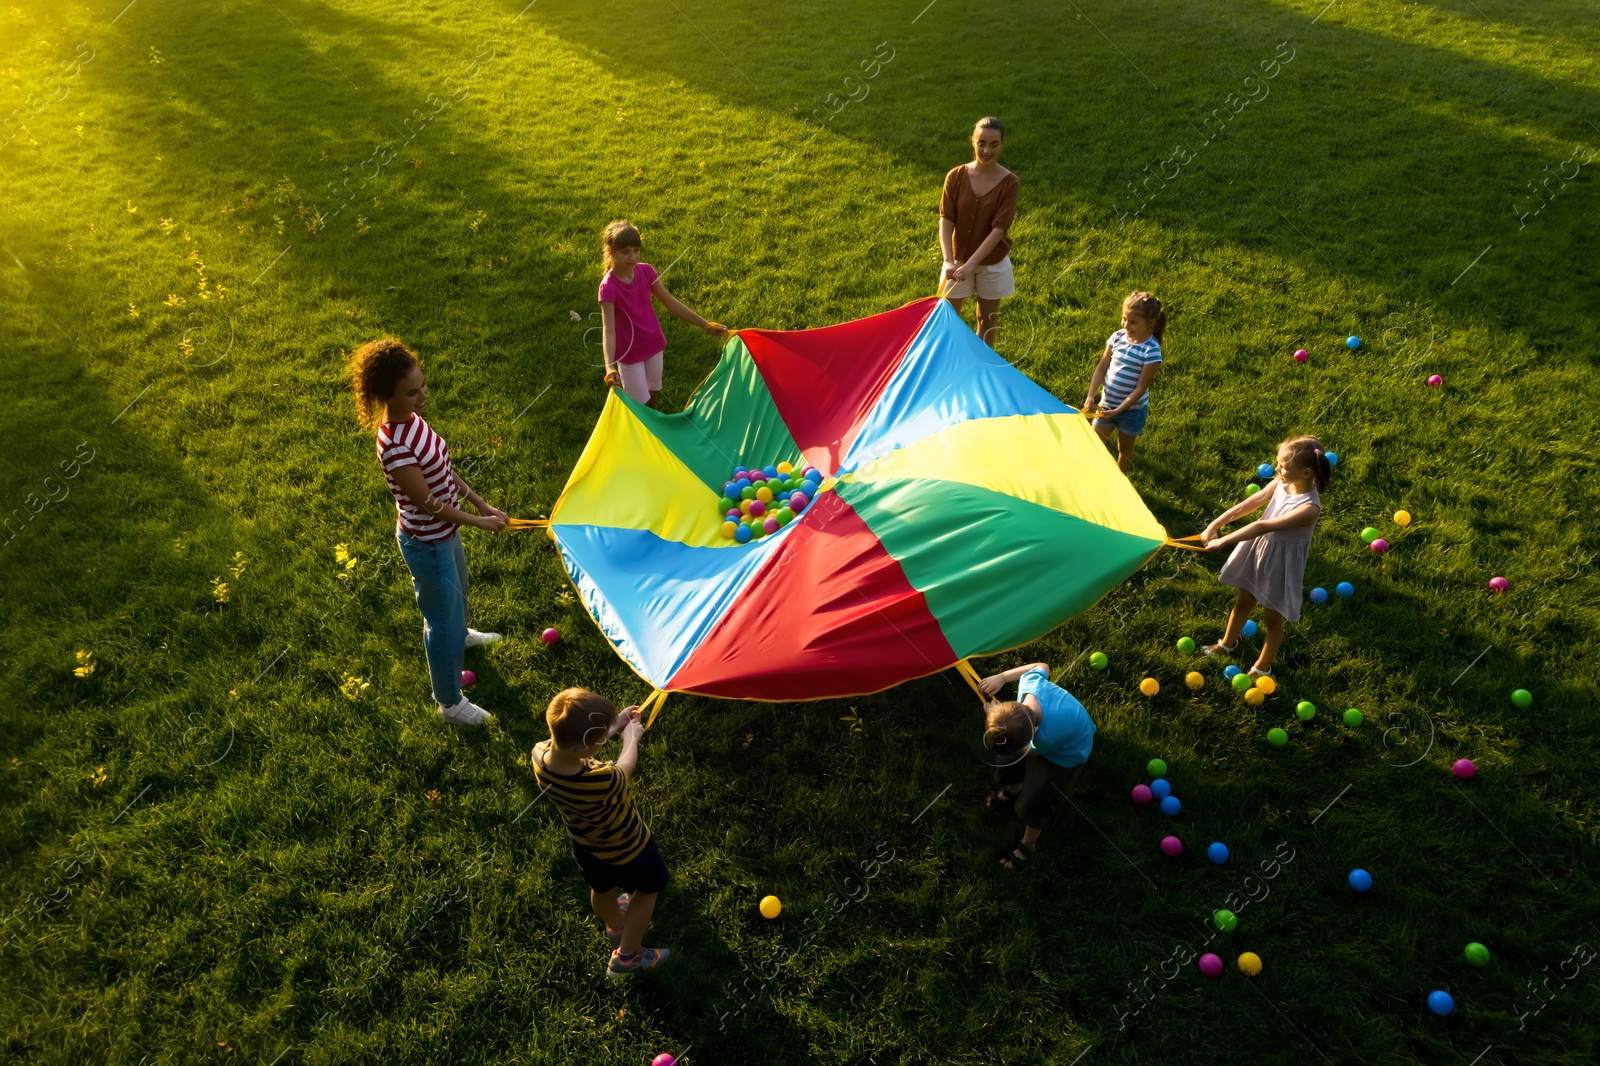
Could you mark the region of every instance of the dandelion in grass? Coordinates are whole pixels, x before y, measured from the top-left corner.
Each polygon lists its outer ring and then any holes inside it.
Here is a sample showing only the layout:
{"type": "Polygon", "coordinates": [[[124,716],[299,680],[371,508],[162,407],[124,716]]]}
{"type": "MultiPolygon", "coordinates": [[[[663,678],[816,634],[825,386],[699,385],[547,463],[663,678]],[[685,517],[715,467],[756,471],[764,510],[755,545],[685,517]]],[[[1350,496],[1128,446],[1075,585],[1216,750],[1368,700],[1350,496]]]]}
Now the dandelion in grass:
{"type": "Polygon", "coordinates": [[[356,222],[356,230],[359,235],[365,235],[370,232],[371,228],[368,219],[364,216],[358,216],[356,222]]]}
{"type": "Polygon", "coordinates": [[[108,777],[104,766],[100,766],[91,774],[90,779],[95,788],[99,788],[106,784],[108,777]]]}
{"type": "Polygon", "coordinates": [[[158,224],[165,234],[169,234],[178,226],[172,218],[160,218],[158,224]]]}
{"type": "Polygon", "coordinates": [[[241,576],[247,565],[247,561],[242,551],[235,551],[233,558],[233,562],[229,569],[236,579],[241,576]]]}
{"type": "Polygon", "coordinates": [[[94,673],[97,665],[92,651],[86,650],[79,650],[75,652],[76,666],[73,671],[74,675],[81,679],[87,678],[94,673]]]}
{"type": "Polygon", "coordinates": [[[175,294],[169,294],[166,300],[163,301],[163,305],[172,308],[180,307],[186,304],[186,299],[175,294]]]}
{"type": "Polygon", "coordinates": [[[212,593],[214,601],[218,604],[226,604],[229,599],[229,588],[227,584],[220,579],[220,577],[216,577],[212,579],[212,593]]]}
{"type": "Polygon", "coordinates": [[[340,687],[340,691],[343,696],[353,702],[360,700],[365,692],[370,686],[369,682],[362,678],[343,671],[340,687]]]}
{"type": "Polygon", "coordinates": [[[345,543],[336,544],[334,550],[336,562],[342,565],[343,569],[336,572],[336,578],[340,580],[347,580],[357,564],[358,558],[350,554],[345,543]]]}

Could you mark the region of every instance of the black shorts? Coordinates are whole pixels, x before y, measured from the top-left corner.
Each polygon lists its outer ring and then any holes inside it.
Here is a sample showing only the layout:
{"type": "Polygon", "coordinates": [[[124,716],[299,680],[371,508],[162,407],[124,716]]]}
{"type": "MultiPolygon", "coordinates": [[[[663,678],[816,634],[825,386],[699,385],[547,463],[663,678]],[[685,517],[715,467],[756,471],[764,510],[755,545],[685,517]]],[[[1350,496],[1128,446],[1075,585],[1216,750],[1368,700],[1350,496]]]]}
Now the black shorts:
{"type": "Polygon", "coordinates": [[[1020,784],[1021,788],[1014,801],[1014,810],[1025,825],[1040,828],[1048,826],[1052,821],[1056,803],[1063,795],[1071,792],[1082,772],[1084,764],[1069,768],[1061,766],[1030,750],[1020,761],[997,767],[996,778],[998,784],[1010,786],[1020,784]]]}
{"type": "Polygon", "coordinates": [[[671,878],[653,836],[643,850],[630,862],[618,865],[604,861],[580,846],[569,838],[569,847],[586,883],[594,891],[605,892],[620,888],[630,892],[657,893],[663,890],[671,878]]]}

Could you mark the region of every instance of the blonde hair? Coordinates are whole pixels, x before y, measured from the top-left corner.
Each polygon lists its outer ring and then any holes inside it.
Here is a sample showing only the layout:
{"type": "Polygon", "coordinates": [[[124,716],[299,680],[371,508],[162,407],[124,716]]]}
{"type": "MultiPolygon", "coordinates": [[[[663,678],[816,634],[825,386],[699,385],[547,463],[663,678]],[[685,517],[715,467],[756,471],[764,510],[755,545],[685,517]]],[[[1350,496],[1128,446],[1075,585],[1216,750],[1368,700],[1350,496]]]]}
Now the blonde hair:
{"type": "Polygon", "coordinates": [[[616,706],[605,697],[584,688],[572,687],[557,693],[547,706],[546,718],[554,747],[565,750],[587,749],[604,740],[617,714],[616,706]]]}
{"type": "Polygon", "coordinates": [[[1001,755],[1013,756],[1019,760],[1027,750],[1035,733],[1034,722],[1025,705],[1017,701],[989,703],[985,709],[986,726],[983,741],[986,748],[1001,755]]]}
{"type": "Polygon", "coordinates": [[[1158,344],[1161,344],[1167,317],[1161,301],[1148,292],[1136,291],[1123,300],[1123,310],[1134,313],[1151,324],[1151,331],[1158,344]]]}
{"type": "Polygon", "coordinates": [[[375,431],[385,418],[387,401],[393,397],[400,380],[420,365],[420,360],[412,350],[396,337],[384,336],[360,345],[351,356],[348,369],[359,421],[366,430],[375,431]]]}
{"type": "Polygon", "coordinates": [[[602,254],[603,266],[606,271],[613,270],[613,251],[620,248],[642,248],[639,230],[630,221],[619,219],[608,224],[602,232],[602,254]]]}
{"type": "Polygon", "coordinates": [[[1290,451],[1290,464],[1311,469],[1318,492],[1326,491],[1331,471],[1331,464],[1327,458],[1324,444],[1316,437],[1308,434],[1284,440],[1279,447],[1290,451]]]}

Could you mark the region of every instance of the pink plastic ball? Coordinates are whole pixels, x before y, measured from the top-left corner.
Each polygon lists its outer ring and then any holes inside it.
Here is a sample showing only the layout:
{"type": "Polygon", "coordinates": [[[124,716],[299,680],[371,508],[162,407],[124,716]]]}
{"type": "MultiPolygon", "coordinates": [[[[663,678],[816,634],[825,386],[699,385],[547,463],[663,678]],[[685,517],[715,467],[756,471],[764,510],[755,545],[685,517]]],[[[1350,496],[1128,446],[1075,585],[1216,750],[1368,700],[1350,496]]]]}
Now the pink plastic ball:
{"type": "Polygon", "coordinates": [[[1509,587],[1509,583],[1503,576],[1496,576],[1491,578],[1488,584],[1491,590],[1498,592],[1505,592],[1509,587]]]}
{"type": "Polygon", "coordinates": [[[1443,383],[1442,376],[1436,374],[1429,377],[1428,376],[1427,383],[1430,387],[1440,387],[1443,383]]]}
{"type": "Polygon", "coordinates": [[[766,513],[767,506],[763,501],[758,499],[750,501],[750,515],[759,517],[766,513]]]}
{"type": "Polygon", "coordinates": [[[1198,959],[1198,967],[1201,974],[1209,978],[1218,978],[1222,974],[1224,967],[1222,959],[1214,953],[1205,953],[1198,959]]]}
{"type": "Polygon", "coordinates": [[[776,533],[780,527],[777,518],[769,517],[763,521],[763,527],[766,533],[771,534],[776,533]]]}
{"type": "Polygon", "coordinates": [[[741,512],[737,507],[726,511],[725,518],[738,522],[743,517],[741,512]]]}
{"type": "Polygon", "coordinates": [[[542,641],[547,645],[555,645],[560,639],[560,635],[557,629],[553,627],[544,629],[541,635],[542,641]]]}
{"type": "Polygon", "coordinates": [[[1175,836],[1169,835],[1160,840],[1160,848],[1163,853],[1168,856],[1176,856],[1182,853],[1183,849],[1183,845],[1181,840],[1175,836]]]}
{"type": "Polygon", "coordinates": [[[1140,805],[1148,804],[1154,798],[1151,789],[1146,785],[1141,783],[1134,786],[1131,791],[1131,798],[1134,803],[1140,805]]]}
{"type": "Polygon", "coordinates": [[[1293,357],[1296,362],[1303,363],[1307,362],[1309,358],[1309,354],[1305,349],[1300,349],[1293,352],[1293,357]]]}
{"type": "Polygon", "coordinates": [[[470,687],[474,685],[476,681],[476,676],[474,672],[470,670],[462,670],[461,683],[463,688],[470,687]]]}
{"type": "Polygon", "coordinates": [[[792,510],[796,512],[802,511],[809,501],[805,494],[800,492],[795,492],[789,499],[789,505],[792,510]]]}
{"type": "Polygon", "coordinates": [[[1475,774],[1476,770],[1475,765],[1470,759],[1464,759],[1455,760],[1452,766],[1452,772],[1458,778],[1464,780],[1472,778],[1475,774]]]}
{"type": "Polygon", "coordinates": [[[1389,550],[1389,545],[1387,541],[1381,537],[1371,542],[1370,549],[1374,552],[1382,554],[1389,550]]]}
{"type": "Polygon", "coordinates": [[[662,1053],[653,1058],[650,1066],[676,1066],[676,1057],[669,1053],[662,1053]]]}

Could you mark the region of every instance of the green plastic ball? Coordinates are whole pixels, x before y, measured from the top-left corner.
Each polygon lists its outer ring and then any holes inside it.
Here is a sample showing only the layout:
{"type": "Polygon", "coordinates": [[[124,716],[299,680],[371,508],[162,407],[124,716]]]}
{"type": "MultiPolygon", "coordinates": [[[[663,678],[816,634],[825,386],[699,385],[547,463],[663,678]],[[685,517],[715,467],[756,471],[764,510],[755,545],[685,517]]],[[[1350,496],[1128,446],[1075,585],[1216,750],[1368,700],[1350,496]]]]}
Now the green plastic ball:
{"type": "Polygon", "coordinates": [[[1226,933],[1236,931],[1238,924],[1237,916],[1230,910],[1223,909],[1214,912],[1214,925],[1218,930],[1226,933]]]}
{"type": "Polygon", "coordinates": [[[737,507],[737,503],[733,500],[727,497],[721,497],[718,502],[719,512],[723,514],[737,507]]]}
{"type": "Polygon", "coordinates": [[[754,486],[748,486],[741,491],[741,500],[751,500],[755,499],[757,490],[754,486]]]}
{"type": "Polygon", "coordinates": [[[1106,669],[1109,664],[1109,658],[1102,652],[1096,651],[1091,654],[1089,660],[1091,667],[1097,671],[1106,669]]]}
{"type": "Polygon", "coordinates": [[[1183,636],[1177,642],[1177,649],[1184,654],[1192,654],[1196,649],[1196,643],[1191,637],[1183,636]]]}
{"type": "Polygon", "coordinates": [[[1519,688],[1513,691],[1511,695],[1511,700],[1516,707],[1523,709],[1529,708],[1533,701],[1533,696],[1528,690],[1519,688]]]}
{"type": "Polygon", "coordinates": [[[1369,526],[1363,529],[1360,534],[1362,540],[1366,543],[1370,544],[1380,537],[1380,532],[1374,527],[1369,526]]]}
{"type": "Polygon", "coordinates": [[[1246,496],[1253,495],[1260,491],[1260,486],[1252,483],[1245,488],[1244,493],[1246,496]]]}
{"type": "Polygon", "coordinates": [[[1296,715],[1303,721],[1309,721],[1314,717],[1316,710],[1314,704],[1309,701],[1300,701],[1296,707],[1296,715]]]}
{"type": "Polygon", "coordinates": [[[1352,707],[1343,712],[1343,720],[1346,726],[1352,728],[1358,728],[1363,724],[1364,720],[1363,712],[1357,708],[1352,707]]]}
{"type": "Polygon", "coordinates": [[[1153,758],[1147,764],[1146,770],[1151,778],[1163,778],[1167,773],[1168,768],[1164,760],[1157,758],[1153,758]]]}
{"type": "Polygon", "coordinates": [[[780,525],[785,525],[794,519],[794,512],[788,507],[783,507],[777,512],[776,517],[780,525]]]}
{"type": "Polygon", "coordinates": [[[1236,691],[1243,692],[1253,687],[1253,679],[1246,673],[1240,673],[1233,676],[1231,684],[1236,691]]]}
{"type": "Polygon", "coordinates": [[[760,539],[766,535],[765,527],[762,521],[758,520],[750,525],[752,539],[760,539]]]}
{"type": "Polygon", "coordinates": [[[1281,748],[1287,744],[1288,740],[1288,735],[1286,731],[1281,728],[1276,727],[1268,731],[1267,737],[1269,742],[1272,746],[1281,748]]]}
{"type": "Polygon", "coordinates": [[[1464,948],[1464,957],[1470,964],[1481,967],[1490,961],[1491,954],[1485,945],[1477,942],[1471,942],[1464,948]]]}

